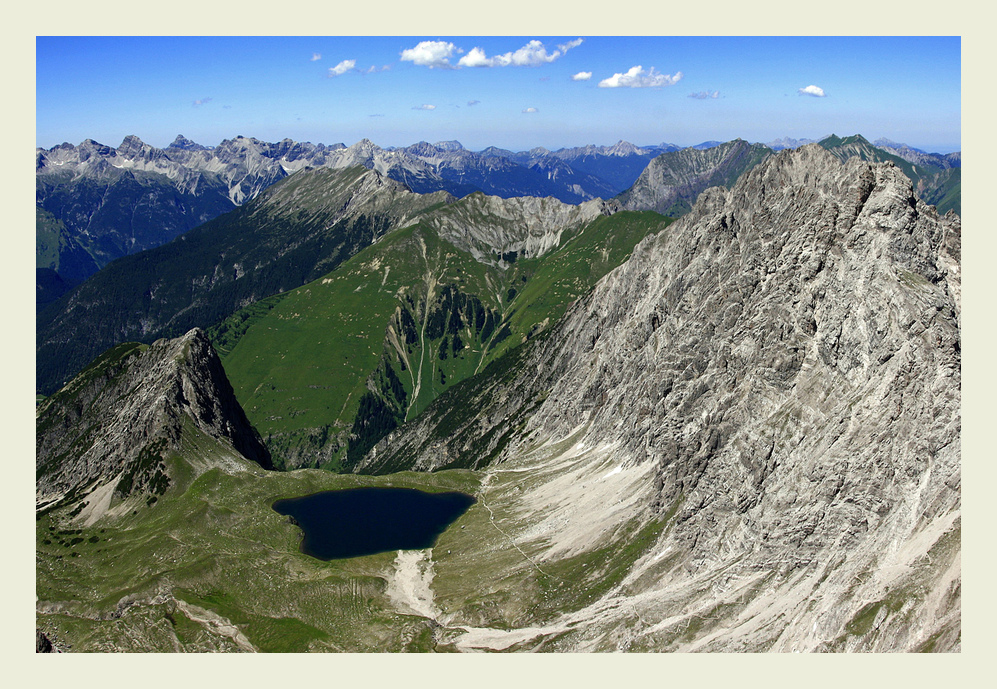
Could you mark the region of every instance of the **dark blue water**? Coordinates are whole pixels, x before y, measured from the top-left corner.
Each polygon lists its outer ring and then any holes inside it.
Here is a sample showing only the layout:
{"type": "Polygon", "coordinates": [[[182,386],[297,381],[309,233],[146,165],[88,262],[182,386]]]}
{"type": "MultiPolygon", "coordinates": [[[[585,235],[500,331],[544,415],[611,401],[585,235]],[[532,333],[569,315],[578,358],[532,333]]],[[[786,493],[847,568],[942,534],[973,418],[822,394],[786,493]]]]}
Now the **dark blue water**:
{"type": "Polygon", "coordinates": [[[277,500],[272,506],[278,513],[291,516],[304,532],[300,551],[321,560],[341,559],[397,550],[432,548],[440,534],[475,502],[474,497],[459,492],[431,493],[405,488],[356,488],[316,493],[301,497],[277,500]]]}

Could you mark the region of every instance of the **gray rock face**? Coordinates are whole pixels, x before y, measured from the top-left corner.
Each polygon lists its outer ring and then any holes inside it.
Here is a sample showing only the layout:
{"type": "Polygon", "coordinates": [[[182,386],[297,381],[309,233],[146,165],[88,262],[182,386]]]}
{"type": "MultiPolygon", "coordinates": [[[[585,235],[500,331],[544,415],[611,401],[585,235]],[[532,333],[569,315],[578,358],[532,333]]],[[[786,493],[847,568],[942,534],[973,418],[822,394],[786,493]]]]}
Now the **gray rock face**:
{"type": "Polygon", "coordinates": [[[170,451],[180,452],[184,435],[191,430],[222,442],[238,454],[270,469],[270,456],[236,400],[218,358],[204,333],[196,328],[179,339],[158,341],[148,347],[128,343],[109,351],[57,393],[43,402],[38,411],[36,429],[36,495],[39,508],[63,499],[81,499],[97,487],[112,485],[121,498],[134,492],[161,493],[170,482],[170,470],[163,460],[170,451]]]}
{"type": "Polygon", "coordinates": [[[441,237],[483,262],[496,263],[495,254],[516,251],[522,258],[541,256],[560,244],[562,233],[570,234],[580,226],[604,214],[611,214],[612,208],[600,200],[589,201],[577,206],[564,203],[553,198],[519,197],[506,199],[475,193],[424,219],[426,223],[435,228],[441,237]]]}
{"type": "Polygon", "coordinates": [[[751,144],[739,139],[704,149],[693,147],[663,154],[652,160],[631,188],[619,195],[617,199],[624,210],[654,210],[670,217],[678,217],[689,209],[702,191],[709,187],[721,185],[729,187],[742,174],[769,156],[772,152],[762,144],[751,144]]]}
{"type": "MultiPolygon", "coordinates": [[[[842,164],[816,144],[781,153],[745,174],[731,190],[709,188],[686,217],[638,245],[631,257],[574,307],[551,336],[524,352],[515,377],[493,376],[475,414],[444,438],[433,429],[449,412],[442,397],[422,420],[387,437],[366,460],[370,469],[406,458],[413,467],[432,469],[492,452],[497,463],[511,461],[571,436],[578,447],[603,448],[602,460],[645,477],[618,497],[645,523],[667,514],[671,524],[652,550],[674,557],[669,576],[652,576],[657,558],[638,560],[628,579],[641,594],[640,619],[687,620],[694,612],[703,632],[666,647],[696,650],[868,650],[959,649],[960,608],[960,425],[961,334],[960,219],[941,216],[914,196],[911,182],[895,166],[852,160],[842,164]],[[733,596],[739,581],[765,581],[764,589],[733,596]],[[731,605],[727,618],[713,611],[731,605]]],[[[567,513],[571,484],[558,484],[563,503],[546,492],[546,509],[567,513]]],[[[568,528],[546,534],[543,549],[568,549],[568,528]]],[[[543,485],[524,490],[515,505],[522,510],[543,485]]],[[[615,500],[601,508],[607,516],[617,509],[615,500]]],[[[588,548],[601,541],[593,531],[588,548]]]]}

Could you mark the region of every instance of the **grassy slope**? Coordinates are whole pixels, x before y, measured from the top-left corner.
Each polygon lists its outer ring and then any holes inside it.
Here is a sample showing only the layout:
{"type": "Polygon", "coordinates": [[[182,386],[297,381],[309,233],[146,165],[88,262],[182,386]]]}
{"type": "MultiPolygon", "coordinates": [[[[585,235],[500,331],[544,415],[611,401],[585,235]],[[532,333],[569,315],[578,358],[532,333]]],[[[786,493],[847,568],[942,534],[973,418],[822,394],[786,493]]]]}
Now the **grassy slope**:
{"type": "Polygon", "coordinates": [[[928,181],[931,185],[927,185],[921,196],[925,202],[936,206],[939,213],[944,214],[951,210],[961,215],[961,168],[952,168],[938,173],[928,181]]]}
{"type": "Polygon", "coordinates": [[[39,314],[36,328],[37,392],[45,395],[55,390],[101,351],[123,340],[151,342],[158,338],[177,336],[196,326],[205,328],[228,316],[241,306],[302,285],[330,271],[406,217],[437,206],[444,196],[421,196],[389,186],[382,194],[365,194],[361,184],[373,174],[363,168],[303,171],[274,184],[246,205],[191,230],[171,243],[115,261],[39,314]]]}
{"type": "MultiPolygon", "coordinates": [[[[319,464],[335,469],[343,468],[361,399],[369,389],[382,398],[396,418],[388,426],[413,418],[448,388],[482,370],[487,364],[556,321],[571,302],[627,257],[638,240],[668,225],[657,213],[622,213],[597,219],[556,251],[541,258],[511,262],[505,270],[477,262],[420,225],[400,230],[358,254],[333,273],[268,303],[239,312],[211,331],[240,402],[279,462],[281,458],[293,465],[302,463],[302,454],[314,450],[319,464]],[[433,316],[452,320],[457,309],[447,297],[448,290],[457,299],[478,300],[482,311],[494,315],[494,325],[478,328],[465,305],[460,327],[432,333],[433,316]],[[412,317],[415,337],[406,340],[399,315],[404,310],[412,317]],[[389,395],[390,377],[398,379],[404,392],[389,395]],[[455,330],[463,347],[453,351],[455,330]]],[[[373,428],[373,441],[388,431],[373,428]]]]}
{"type": "MultiPolygon", "coordinates": [[[[432,550],[435,604],[444,617],[455,612],[455,623],[504,628],[543,624],[567,610],[577,610],[617,584],[665,524],[627,524],[628,537],[602,544],[591,553],[545,564],[540,572],[495,527],[494,519],[519,532],[529,526],[498,494],[516,494],[523,481],[546,480],[508,473],[491,476],[489,505],[481,501],[484,473],[464,470],[427,473],[404,472],[378,477],[334,474],[312,469],[271,473],[234,456],[187,426],[182,451],[167,458],[177,482],[151,507],[139,496],[112,507],[120,512],[87,526],[68,521],[69,506],[40,516],[36,525],[36,624],[59,644],[69,644],[72,651],[245,651],[221,625],[232,624],[256,650],[274,652],[333,651],[449,651],[461,633],[460,627],[440,628],[394,604],[388,591],[396,570],[396,552],[324,562],[299,553],[300,530],[269,507],[275,500],[325,490],[369,486],[410,487],[432,492],[456,490],[478,495],[479,500],[442,535],[432,550]],[[195,465],[238,465],[237,472],[211,468],[198,475],[195,465]]],[[[534,542],[524,554],[534,557],[541,553],[534,542]]]]}
{"type": "Polygon", "coordinates": [[[73,651],[128,650],[239,650],[232,640],[198,619],[206,609],[235,623],[253,646],[264,651],[348,650],[433,650],[426,621],[393,611],[384,593],[395,553],[328,562],[317,561],[298,552],[300,531],[269,507],[274,500],[329,489],[377,485],[475,493],[479,479],[466,470],[428,475],[402,474],[381,478],[334,475],[323,471],[267,472],[227,453],[202,435],[187,428],[183,453],[168,458],[179,481],[150,508],[141,498],[117,506],[124,516],[102,519],[89,528],[65,521],[66,509],[38,517],[36,587],[39,604],[38,626],[60,641],[71,642],[73,651]],[[244,470],[231,474],[214,468],[196,477],[192,465],[208,461],[236,462],[244,470]],[[151,600],[166,589],[173,595],[151,600]]]}

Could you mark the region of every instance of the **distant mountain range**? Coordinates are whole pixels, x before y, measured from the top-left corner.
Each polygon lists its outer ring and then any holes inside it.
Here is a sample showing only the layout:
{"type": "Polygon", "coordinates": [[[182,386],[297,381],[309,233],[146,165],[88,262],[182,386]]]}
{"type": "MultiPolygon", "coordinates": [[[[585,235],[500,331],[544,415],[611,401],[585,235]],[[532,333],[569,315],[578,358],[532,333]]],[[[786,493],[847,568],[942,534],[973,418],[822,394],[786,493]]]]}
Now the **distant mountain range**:
{"type": "MultiPolygon", "coordinates": [[[[77,146],[66,143],[36,152],[36,267],[39,271],[37,299],[42,307],[116,258],[157,246],[251,199],[274,182],[307,167],[347,168],[358,164],[376,170],[420,193],[445,191],[459,198],[475,191],[507,198],[518,196],[551,196],[567,203],[613,197],[631,187],[653,158],[682,149],[675,144],[665,143],[641,147],[622,141],[612,146],[591,145],[552,151],[540,148],[517,152],[491,147],[478,152],[468,151],[458,141],[422,142],[403,148],[381,148],[366,139],[348,147],[341,143],[329,145],[283,140],[275,144],[239,136],[211,148],[179,136],[163,150],[128,135],[116,149],[89,139],[77,146]]],[[[882,150],[921,167],[949,169],[960,165],[960,154],[929,154],[886,140],[879,140],[882,150]]],[[[797,147],[812,140],[783,138],[765,145],[772,150],[797,147]]],[[[688,148],[707,151],[723,144],[710,140],[688,148]]]]}
{"type": "Polygon", "coordinates": [[[932,166],[946,168],[961,167],[961,152],[955,152],[947,154],[931,153],[910,147],[905,144],[894,142],[888,139],[881,138],[872,143],[876,146],[898,156],[911,163],[923,166],[932,166]]]}
{"type": "MultiPolygon", "coordinates": [[[[552,152],[540,148],[520,154],[491,147],[477,153],[464,149],[459,142],[419,143],[404,148],[384,149],[365,139],[351,146],[302,143],[286,139],[276,144],[239,136],[210,149],[180,136],[165,149],[157,149],[130,135],[116,149],[88,139],[76,147],[67,143],[36,151],[36,268],[52,270],[68,285],[75,285],[118,257],[158,246],[197,226],[252,199],[271,184],[307,167],[347,168],[358,165],[373,169],[419,193],[445,191],[459,198],[475,191],[507,198],[518,196],[554,197],[569,204],[613,196],[630,186],[653,156],[679,147],[669,144],[640,149],[623,141],[613,146],[589,146],[552,152]]],[[[49,300],[55,292],[45,288],[39,295],[49,300]]]]}
{"type": "MultiPolygon", "coordinates": [[[[86,201],[97,208],[91,228],[104,218],[111,226],[101,240],[104,247],[127,235],[113,223],[126,220],[122,207],[130,190],[144,190],[149,219],[158,199],[171,209],[186,208],[178,198],[225,199],[233,210],[185,234],[171,226],[183,240],[139,253],[111,265],[77,287],[56,266],[89,256],[83,241],[96,239],[97,231],[84,229],[75,241],[65,224],[52,212],[39,207],[37,225],[38,247],[53,256],[52,245],[64,249],[53,264],[37,269],[37,384],[40,392],[50,393],[100,352],[123,339],[151,342],[158,337],[179,335],[194,327],[207,328],[241,307],[300,286],[328,272],[388,232],[421,219],[450,217],[454,227],[465,227],[458,210],[482,204],[469,200],[447,211],[435,210],[458,201],[450,192],[412,193],[413,175],[403,184],[390,177],[414,170],[399,163],[415,160],[454,172],[458,160],[476,164],[487,160],[494,170],[515,170],[520,177],[543,166],[585,176],[574,168],[603,169],[622,179],[643,166],[630,188],[599,206],[606,215],[620,210],[653,211],[674,219],[686,213],[706,187],[731,185],[747,171],[774,153],[768,147],[739,140],[711,147],[659,151],[671,145],[641,149],[622,141],[614,146],[513,153],[492,148],[474,155],[453,141],[386,152],[366,140],[348,148],[284,142],[274,145],[240,137],[211,150],[179,137],[164,154],[130,137],[119,149],[109,149],[91,141],[77,148],[64,146],[39,154],[39,188],[47,191],[46,199],[71,199],[74,191],[83,199],[63,206],[81,209],[86,201]],[[267,180],[286,179],[305,174],[291,184],[272,186],[267,180]],[[61,188],[52,181],[57,175],[70,180],[61,188]],[[98,204],[99,178],[106,184],[98,204]],[[365,168],[378,174],[361,175],[365,168]]],[[[942,212],[959,209],[961,168],[926,167],[911,163],[857,136],[842,138],[832,135],[820,143],[842,161],[852,157],[896,164],[914,183],[919,196],[942,212]]],[[[540,197],[504,197],[492,195],[487,214],[518,218],[540,197]]],[[[537,254],[538,245],[502,245],[488,250],[537,254]]],[[[439,186],[443,178],[436,173],[418,178],[427,186],[439,186]]],[[[551,198],[547,206],[564,206],[563,215],[575,206],[551,198]]],[[[469,244],[462,249],[480,258],[481,249],[469,244]]],[[[496,171],[491,187],[504,185],[504,177],[496,171]]],[[[138,246],[154,245],[149,232],[138,246]]]]}

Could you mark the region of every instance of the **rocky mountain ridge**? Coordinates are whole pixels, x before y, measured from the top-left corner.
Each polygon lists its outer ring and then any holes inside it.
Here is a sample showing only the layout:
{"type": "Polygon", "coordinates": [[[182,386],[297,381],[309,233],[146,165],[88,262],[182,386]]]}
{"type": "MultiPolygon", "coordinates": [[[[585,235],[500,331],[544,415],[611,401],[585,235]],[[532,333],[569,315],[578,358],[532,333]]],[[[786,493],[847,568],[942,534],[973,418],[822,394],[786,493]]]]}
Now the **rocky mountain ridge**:
{"type": "Polygon", "coordinates": [[[960,646],[960,321],[961,317],[960,222],[953,214],[944,218],[916,198],[912,183],[895,165],[852,160],[843,165],[817,145],[779,154],[745,174],[730,191],[711,187],[683,219],[637,246],[632,257],[576,304],[550,335],[526,346],[508,366],[439,399],[418,419],[387,436],[364,458],[359,471],[477,466],[496,479],[496,491],[482,495],[494,511],[531,516],[529,529],[506,526],[508,537],[540,567],[602,547],[630,524],[667,520],[664,534],[631,564],[621,586],[590,607],[591,637],[679,650],[957,650],[960,646]],[[515,491],[504,477],[519,470],[532,476],[515,491]],[[607,612],[627,600],[633,615],[607,612]]]}
{"type": "Polygon", "coordinates": [[[553,198],[519,197],[507,199],[475,193],[425,218],[425,222],[436,229],[441,237],[483,262],[497,263],[501,254],[514,254],[520,258],[534,258],[542,256],[561,244],[561,236],[602,215],[609,215],[616,210],[615,205],[598,199],[578,205],[565,204],[553,198]]]}
{"type": "Polygon", "coordinates": [[[80,520],[94,521],[115,504],[137,494],[150,504],[178,479],[168,457],[184,452],[184,444],[192,442],[191,435],[204,435],[265,468],[272,468],[269,453],[239,406],[216,353],[202,331],[195,329],[178,339],[157,341],[151,345],[123,344],[106,353],[55,395],[46,399],[37,410],[36,453],[36,501],[40,510],[81,500],[80,520]]]}
{"type": "MultiPolygon", "coordinates": [[[[475,191],[507,198],[518,196],[552,197],[573,205],[597,198],[607,199],[628,189],[654,157],[681,149],[669,143],[638,147],[623,140],[612,146],[586,146],[550,151],[541,147],[519,153],[491,147],[479,152],[468,151],[458,141],[424,142],[401,148],[381,148],[366,138],[350,146],[315,144],[287,139],[275,143],[239,136],[208,148],[180,136],[164,149],[155,148],[130,135],[116,149],[89,139],[77,146],[65,143],[50,149],[36,149],[36,204],[53,222],[37,222],[36,268],[53,270],[70,285],[77,284],[115,258],[158,246],[200,224],[249,201],[274,182],[309,166],[342,169],[358,165],[373,169],[421,194],[444,190],[460,198],[475,191]]],[[[931,202],[950,208],[953,182],[946,176],[926,182],[918,189],[931,202]]],[[[959,165],[959,154],[944,156],[898,151],[898,155],[917,156],[917,164],[939,170],[959,165]]],[[[686,150],[709,150],[720,142],[706,142],[686,150]]],[[[687,210],[691,199],[672,210],[678,214],[687,210]]]]}
{"type": "Polygon", "coordinates": [[[961,214],[961,167],[953,166],[954,161],[960,160],[960,155],[952,154],[948,160],[941,156],[934,158],[919,158],[923,162],[913,163],[886,148],[877,147],[860,135],[841,137],[833,134],[818,143],[842,161],[852,158],[880,162],[891,162],[913,181],[916,195],[927,203],[936,206],[940,212],[944,214],[951,210],[961,214]]]}
{"type": "MultiPolygon", "coordinates": [[[[957,651],[961,649],[961,224],[924,203],[898,165],[854,158],[844,163],[818,145],[772,155],[726,188],[708,188],[683,220],[653,226],[592,289],[572,294],[566,314],[449,390],[362,455],[355,476],[318,471],[262,472],[245,462],[235,439],[257,437],[231,408],[212,347],[198,330],[178,340],[114,348],[38,409],[38,630],[76,650],[136,650],[957,651]],[[399,484],[474,491],[477,505],[434,549],[316,565],[299,552],[295,528],[268,509],[275,496],[342,487],[399,484]]],[[[476,195],[403,210],[416,223],[396,233],[397,263],[370,246],[347,266],[277,304],[258,335],[270,347],[279,328],[298,333],[310,316],[319,340],[352,333],[306,303],[338,288],[335,313],[357,319],[383,300],[392,315],[383,346],[416,367],[407,332],[477,330],[479,310],[459,292],[501,270],[526,289],[539,273],[532,258],[470,259],[430,266],[426,249],[448,227],[466,242],[498,240],[542,251],[557,223],[584,210],[537,199],[508,203],[476,195]],[[444,277],[451,288],[419,307],[396,274],[420,265],[423,256],[429,296],[444,277]],[[541,214],[547,221],[525,227],[521,214],[541,214]]],[[[367,203],[398,190],[375,171],[312,170],[284,181],[272,191],[273,213],[245,205],[271,228],[278,219],[323,226],[323,208],[348,208],[351,197],[324,199],[331,178],[349,171],[367,203]]],[[[305,343],[303,348],[268,352],[278,367],[294,366],[311,388],[319,382],[311,365],[333,353],[305,343]]],[[[626,214],[594,202],[583,209],[596,217],[578,237],[613,228],[626,214]]],[[[453,361],[464,348],[442,346],[427,359],[453,361]]],[[[600,254],[594,237],[569,265],[600,254]]],[[[436,253],[448,262],[459,250],[439,240],[436,253]]],[[[511,316],[516,294],[494,295],[511,316]]],[[[245,385],[275,390],[258,377],[245,385]]]]}
{"type": "Polygon", "coordinates": [[[205,147],[180,136],[164,149],[155,148],[130,135],[116,148],[89,139],[76,146],[66,143],[47,149],[36,149],[36,204],[52,221],[37,223],[36,268],[54,270],[68,283],[77,284],[116,258],[159,246],[196,226],[248,202],[272,184],[307,167],[324,167],[337,170],[360,166],[377,171],[419,193],[445,191],[459,197],[478,191],[507,198],[519,196],[554,197],[569,203],[613,196],[629,184],[652,156],[647,151],[634,156],[616,146],[608,160],[616,167],[621,160],[635,161],[636,167],[623,183],[609,183],[599,176],[600,163],[583,163],[580,170],[554,155],[518,160],[513,156],[469,152],[455,140],[434,145],[422,142],[407,147],[383,149],[366,138],[350,146],[315,144],[284,139],[276,144],[240,136],[222,141],[218,146],[205,147]]]}

